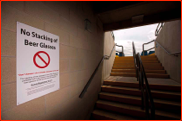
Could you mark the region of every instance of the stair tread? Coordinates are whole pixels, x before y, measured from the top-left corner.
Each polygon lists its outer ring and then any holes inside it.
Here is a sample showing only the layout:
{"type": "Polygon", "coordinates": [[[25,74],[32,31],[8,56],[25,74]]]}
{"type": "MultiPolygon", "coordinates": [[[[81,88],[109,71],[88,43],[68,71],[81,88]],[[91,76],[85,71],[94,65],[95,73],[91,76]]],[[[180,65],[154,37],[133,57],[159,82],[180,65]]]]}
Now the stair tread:
{"type": "MultiPolygon", "coordinates": [[[[112,69],[111,72],[136,72],[136,69],[112,69]]],[[[145,70],[146,73],[160,73],[165,74],[167,72],[164,70],[145,70]]]]}
{"type": "MultiPolygon", "coordinates": [[[[139,82],[137,80],[136,78],[136,80],[131,82],[123,81],[119,80],[121,81],[117,80],[118,81],[112,80],[104,80],[104,82],[111,82],[124,83],[135,84],[139,84],[139,82]]],[[[154,83],[150,83],[150,80],[148,80],[150,84],[148,85],[153,85],[166,86],[180,87],[182,86],[180,85],[173,85],[169,84],[171,85],[166,84],[166,85],[154,83]]],[[[131,77],[126,77],[123,79],[129,78],[131,77]]],[[[171,80],[169,79],[164,79],[167,80],[171,80]]],[[[134,76],[133,78],[135,78],[134,76]]],[[[158,80],[157,78],[156,80],[158,80]]],[[[112,76],[111,75],[111,77],[112,77],[112,76]]]]}
{"type": "Polygon", "coordinates": [[[134,69],[112,69],[115,70],[136,70],[134,69]]]}
{"type": "MultiPolygon", "coordinates": [[[[121,89],[128,90],[137,91],[141,91],[137,88],[126,87],[116,86],[106,85],[102,85],[102,88],[108,88],[121,89]]],[[[151,92],[159,93],[164,94],[164,93],[167,94],[176,95],[180,96],[182,94],[179,92],[173,92],[167,91],[155,90],[151,90],[151,92]]]]}
{"type": "MultiPolygon", "coordinates": [[[[154,90],[163,90],[173,92],[177,92],[181,93],[181,86],[180,84],[175,82],[175,81],[170,79],[166,79],[158,78],[159,79],[153,78],[147,78],[151,89],[154,90]]],[[[106,80],[104,80],[104,83],[105,85],[120,86],[126,87],[139,88],[139,84],[136,77],[132,77],[116,76],[111,76],[106,80]]]]}
{"type": "Polygon", "coordinates": [[[151,74],[160,75],[168,75],[170,74],[166,74],[156,73],[145,73],[148,75],[153,75],[151,74]]]}
{"type": "MultiPolygon", "coordinates": [[[[115,59],[114,62],[129,62],[127,61],[132,62],[134,63],[134,59],[115,59]]],[[[141,60],[148,61],[155,61],[160,62],[156,59],[150,59],[152,60],[148,59],[143,59],[141,60]]]]}
{"type": "Polygon", "coordinates": [[[140,90],[138,88],[134,88],[126,87],[115,86],[107,85],[102,85],[102,87],[111,88],[120,89],[131,90],[135,91],[140,90]]]}
{"type": "MultiPolygon", "coordinates": [[[[113,64],[113,66],[135,66],[135,64],[124,64],[126,65],[122,64],[120,64],[116,63],[118,64],[113,64]]],[[[158,66],[156,67],[161,66],[163,65],[160,64],[142,64],[147,67],[148,66],[158,66]]]]}
{"type": "MultiPolygon", "coordinates": [[[[128,65],[113,65],[113,67],[135,67],[135,65],[130,65],[126,64],[128,65]]],[[[147,65],[143,64],[144,66],[144,68],[149,67],[162,67],[162,65],[147,65]]],[[[149,68],[148,70],[150,70],[149,68]]]]}
{"type": "Polygon", "coordinates": [[[113,113],[106,111],[97,109],[93,111],[93,114],[100,115],[104,117],[107,117],[112,119],[121,120],[136,120],[136,118],[132,118],[132,117],[120,114],[114,113],[113,113]]]}
{"type": "MultiPolygon", "coordinates": [[[[166,71],[164,69],[158,70],[153,70],[147,69],[144,71],[166,71]]],[[[114,70],[137,70],[135,69],[111,69],[114,70]]]]}
{"type": "MultiPolygon", "coordinates": [[[[144,59],[140,59],[143,61],[157,61],[158,63],[158,59],[153,58],[149,59],[148,58],[144,59]]],[[[124,61],[122,62],[127,61],[133,61],[134,63],[134,59],[115,59],[115,61],[124,61]]]]}
{"type": "Polygon", "coordinates": [[[136,74],[132,72],[112,72],[110,73],[114,73],[127,74],[136,74]]]}
{"type": "MultiPolygon", "coordinates": [[[[101,100],[99,100],[95,103],[98,103],[112,106],[120,108],[123,108],[137,111],[144,112],[146,111],[144,110],[142,110],[140,106],[135,106],[126,104],[120,103],[109,101],[101,100]]],[[[159,110],[155,110],[155,114],[158,115],[160,115],[168,117],[172,117],[178,119],[180,119],[180,115],[177,115],[173,113],[159,110]]]]}
{"type": "MultiPolygon", "coordinates": [[[[145,66],[144,64],[144,68],[147,70],[164,70],[164,67],[160,66],[145,66]]],[[[135,69],[135,66],[113,66],[112,69],[135,69]]]]}
{"type": "MultiPolygon", "coordinates": [[[[129,64],[129,63],[133,64],[134,62],[134,60],[130,61],[130,60],[125,61],[115,60],[114,63],[120,64],[121,62],[121,64],[125,63],[129,64]]],[[[142,63],[148,63],[146,64],[151,63],[161,63],[158,61],[145,61],[143,62],[142,60],[142,63]]]]}
{"type": "MultiPolygon", "coordinates": [[[[99,94],[104,95],[106,95],[115,97],[126,98],[138,100],[141,100],[141,97],[137,96],[129,95],[119,94],[106,92],[102,92],[99,94]]],[[[153,99],[155,103],[169,104],[172,105],[181,106],[181,103],[179,102],[169,101],[158,99],[153,99]]]]}
{"type": "MultiPolygon", "coordinates": [[[[132,63],[114,63],[114,65],[132,65],[132,66],[136,64],[134,62],[132,63]]],[[[147,65],[160,66],[163,64],[159,63],[145,63],[142,65],[147,65]]]]}
{"type": "MultiPolygon", "coordinates": [[[[163,74],[159,73],[145,73],[151,75],[153,74],[158,75],[167,75],[169,74],[165,74],[161,73],[163,74]]],[[[130,72],[110,72],[113,73],[128,73],[126,74],[130,73],[134,74],[136,73],[130,72]]]]}
{"type": "MultiPolygon", "coordinates": [[[[117,57],[114,59],[122,59],[120,60],[125,59],[134,59],[133,56],[131,57],[117,57]]],[[[141,57],[141,59],[159,59],[156,57],[141,57]]]]}
{"type": "Polygon", "coordinates": [[[160,115],[167,117],[172,117],[176,119],[181,119],[181,116],[173,113],[159,110],[155,110],[155,114],[160,115]]]}
{"type": "Polygon", "coordinates": [[[118,107],[120,107],[128,109],[132,109],[133,110],[145,112],[145,110],[140,110],[142,109],[138,106],[131,105],[122,103],[115,102],[102,100],[99,100],[95,103],[106,104],[118,107]]]}
{"type": "MultiPolygon", "coordinates": [[[[147,58],[156,57],[156,55],[152,55],[148,56],[141,56],[141,58],[147,58]]],[[[123,56],[121,57],[115,57],[118,58],[133,58],[133,56],[123,56]]]]}
{"type": "Polygon", "coordinates": [[[160,93],[164,93],[173,95],[177,95],[180,96],[182,94],[179,92],[173,92],[167,91],[163,91],[159,90],[161,91],[157,90],[151,90],[151,92],[160,93]]]}
{"type": "MultiPolygon", "coordinates": [[[[110,74],[111,76],[115,76],[128,77],[136,77],[136,73],[132,72],[111,72],[110,74]]],[[[169,77],[169,75],[164,73],[146,73],[147,78],[159,78],[168,79],[169,77]]]]}

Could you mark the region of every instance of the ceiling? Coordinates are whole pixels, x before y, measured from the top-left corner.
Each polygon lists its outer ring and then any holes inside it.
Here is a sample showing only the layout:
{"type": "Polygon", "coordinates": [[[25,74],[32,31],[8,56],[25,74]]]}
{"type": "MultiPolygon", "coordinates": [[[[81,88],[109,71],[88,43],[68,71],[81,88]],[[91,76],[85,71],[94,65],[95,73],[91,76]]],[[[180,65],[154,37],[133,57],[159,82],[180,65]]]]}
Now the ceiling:
{"type": "Polygon", "coordinates": [[[181,2],[179,1],[156,1],[158,2],[152,1],[148,1],[144,2],[138,1],[103,1],[105,2],[98,1],[93,2],[93,5],[94,13],[98,15],[103,24],[104,31],[110,31],[120,29],[128,28],[145,25],[162,22],[175,20],[177,19],[181,19],[181,2]]]}

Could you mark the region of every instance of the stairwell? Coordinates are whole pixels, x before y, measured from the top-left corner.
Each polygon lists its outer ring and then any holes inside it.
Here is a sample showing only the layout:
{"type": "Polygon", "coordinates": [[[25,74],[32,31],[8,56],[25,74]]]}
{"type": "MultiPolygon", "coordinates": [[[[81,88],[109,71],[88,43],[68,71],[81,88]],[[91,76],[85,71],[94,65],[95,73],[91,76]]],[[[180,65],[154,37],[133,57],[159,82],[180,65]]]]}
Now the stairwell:
{"type": "MultiPolygon", "coordinates": [[[[95,108],[92,114],[91,118],[94,119],[107,120],[111,119],[124,120],[130,120],[147,119],[146,115],[145,110],[141,109],[141,90],[139,90],[139,83],[137,80],[136,73],[133,56],[129,57],[116,57],[113,66],[110,77],[105,80],[101,88],[101,92],[99,94],[99,98],[95,105],[95,108]]],[[[143,56],[141,57],[145,70],[148,80],[155,106],[155,119],[181,119],[181,87],[178,83],[171,79],[162,66],[155,55],[151,56],[143,56]]]]}

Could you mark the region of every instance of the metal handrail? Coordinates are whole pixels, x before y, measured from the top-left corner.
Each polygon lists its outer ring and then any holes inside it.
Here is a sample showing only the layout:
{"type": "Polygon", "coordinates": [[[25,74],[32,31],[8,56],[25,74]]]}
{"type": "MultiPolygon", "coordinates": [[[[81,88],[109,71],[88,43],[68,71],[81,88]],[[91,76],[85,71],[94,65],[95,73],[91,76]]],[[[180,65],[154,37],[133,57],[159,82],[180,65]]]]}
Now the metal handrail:
{"type": "Polygon", "coordinates": [[[155,36],[159,36],[158,35],[160,31],[164,25],[164,22],[161,22],[160,24],[159,22],[155,32],[155,36]]]}
{"type": "Polygon", "coordinates": [[[79,98],[82,98],[86,92],[88,87],[89,87],[90,84],[97,71],[100,66],[100,65],[104,59],[109,59],[111,56],[113,52],[116,45],[115,43],[114,45],[109,56],[108,55],[104,55],[99,62],[99,63],[94,71],[88,81],[84,88],[79,96],[79,98]]]}
{"type": "Polygon", "coordinates": [[[144,51],[148,51],[155,48],[156,47],[153,47],[147,50],[144,50],[144,45],[148,44],[152,42],[156,42],[157,44],[158,45],[169,55],[179,56],[177,55],[181,53],[182,52],[171,53],[164,48],[159,42],[154,39],[154,40],[148,42],[143,44],[142,46],[143,54],[144,57],[144,51]]]}
{"type": "Polygon", "coordinates": [[[123,56],[124,54],[124,47],[121,45],[119,45],[115,44],[117,45],[115,46],[122,47],[122,52],[115,50],[117,51],[115,52],[122,53],[123,56]]]}
{"type": "Polygon", "coordinates": [[[116,46],[121,47],[122,47],[122,53],[124,53],[124,47],[121,45],[117,45],[116,43],[116,46]]]}
{"type": "Polygon", "coordinates": [[[177,55],[181,53],[182,52],[171,53],[164,48],[160,43],[155,40],[155,41],[157,44],[158,45],[169,55],[179,56],[177,55]]]}
{"type": "Polygon", "coordinates": [[[116,45],[116,43],[115,43],[111,51],[109,57],[108,55],[104,55],[105,59],[109,59],[111,57],[112,53],[113,52],[116,45]]]}
{"type": "Polygon", "coordinates": [[[139,66],[139,72],[137,73],[140,73],[140,79],[138,80],[142,81],[139,83],[141,84],[140,87],[142,91],[143,89],[142,93],[143,97],[143,102],[142,100],[143,104],[143,108],[144,106],[145,108],[146,114],[148,119],[155,119],[155,107],[152,95],[151,96],[151,91],[149,85],[146,75],[144,67],[141,59],[139,53],[136,55],[138,55],[140,66],[139,64],[140,68],[139,66]],[[151,111],[150,111],[151,113],[151,117],[149,113],[149,112],[149,108],[151,111]],[[149,101],[150,99],[150,109],[149,106],[149,101]],[[144,99],[145,101],[145,107],[144,105],[144,99]],[[144,84],[145,82],[145,86],[144,88],[144,84]],[[144,91],[145,90],[147,91],[144,91]],[[148,99],[149,97],[149,100],[148,99]]]}
{"type": "Polygon", "coordinates": [[[89,87],[90,84],[98,69],[103,60],[104,60],[105,56],[103,56],[100,61],[93,73],[87,83],[79,96],[79,98],[82,98],[86,92],[88,87],[89,87]]]}
{"type": "Polygon", "coordinates": [[[111,35],[115,41],[115,37],[113,31],[111,31],[111,35]]]}
{"type": "Polygon", "coordinates": [[[145,69],[144,69],[142,61],[140,56],[138,52],[136,55],[136,52],[134,42],[132,43],[133,49],[133,55],[135,64],[136,72],[137,81],[139,81],[139,88],[141,91],[141,104],[142,102],[141,108],[144,109],[145,107],[146,117],[149,119],[155,119],[155,109],[154,102],[152,97],[151,92],[148,81],[146,76],[145,69]],[[150,101],[150,108],[149,105],[149,99],[150,101]],[[145,82],[145,86],[144,88],[144,84],[145,82]],[[150,113],[149,112],[150,109],[150,113]],[[151,113],[151,115],[149,114],[151,113]]]}
{"type": "MultiPolygon", "coordinates": [[[[144,57],[144,53],[145,49],[144,51],[144,45],[149,44],[152,42],[156,41],[154,40],[150,41],[146,43],[145,42],[142,46],[143,54],[144,57]]],[[[146,51],[156,48],[154,47],[152,48],[151,48],[147,50],[146,51]]]]}
{"type": "MultiPolygon", "coordinates": [[[[155,36],[158,36],[159,34],[159,33],[163,27],[164,26],[164,22],[160,22],[162,23],[158,23],[157,27],[155,31],[155,36]]],[[[144,43],[142,47],[143,49],[143,57],[144,55],[144,45],[147,44],[148,44],[155,41],[156,40],[153,40],[147,43],[144,43]]],[[[153,48],[151,48],[145,51],[148,51],[155,48],[154,46],[153,48]]]]}

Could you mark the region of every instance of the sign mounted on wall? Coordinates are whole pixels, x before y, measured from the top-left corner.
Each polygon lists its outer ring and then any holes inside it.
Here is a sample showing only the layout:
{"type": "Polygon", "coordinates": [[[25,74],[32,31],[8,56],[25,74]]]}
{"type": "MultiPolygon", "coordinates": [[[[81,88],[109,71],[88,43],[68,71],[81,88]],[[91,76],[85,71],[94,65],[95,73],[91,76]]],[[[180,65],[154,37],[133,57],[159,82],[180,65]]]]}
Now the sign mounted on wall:
{"type": "Polygon", "coordinates": [[[60,88],[59,81],[59,36],[57,36],[39,29],[30,26],[19,22],[17,22],[17,50],[16,63],[17,73],[16,77],[17,85],[17,105],[21,104],[49,93],[57,90],[60,88]]]}

